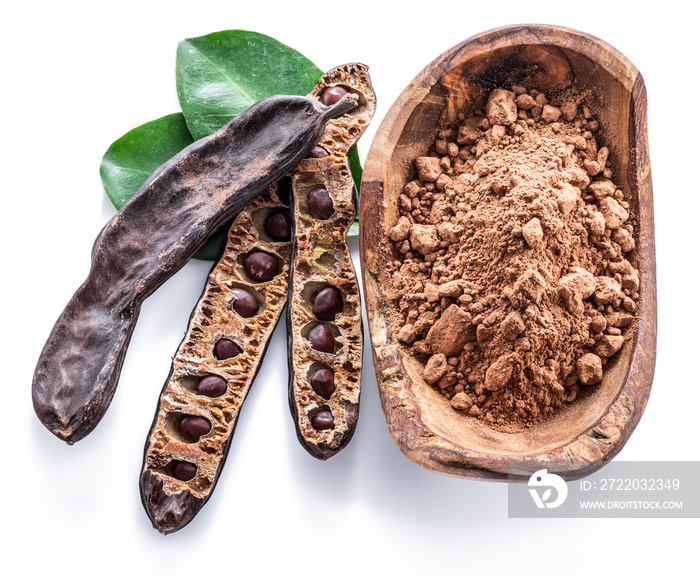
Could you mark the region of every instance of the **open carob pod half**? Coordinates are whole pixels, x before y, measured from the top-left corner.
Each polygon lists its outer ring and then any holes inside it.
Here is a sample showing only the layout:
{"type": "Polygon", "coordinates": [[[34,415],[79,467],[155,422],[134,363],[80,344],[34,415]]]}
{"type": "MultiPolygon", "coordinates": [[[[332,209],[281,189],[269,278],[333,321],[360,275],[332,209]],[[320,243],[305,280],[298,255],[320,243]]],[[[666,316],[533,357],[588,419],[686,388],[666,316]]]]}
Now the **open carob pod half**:
{"type": "Polygon", "coordinates": [[[273,190],[275,186],[253,201],[238,215],[229,231],[223,254],[210,273],[203,293],[192,314],[186,335],[175,356],[170,374],[161,395],[157,412],[146,443],[140,486],[142,502],[155,528],[165,534],[176,531],[191,521],[210,496],[221,472],[237,422],[239,411],[260,366],[270,337],[278,321],[287,298],[290,227],[289,207],[281,203],[273,190]]]}
{"type": "Polygon", "coordinates": [[[229,220],[249,202],[282,177],[310,152],[322,136],[327,121],[353,108],[358,99],[350,96],[328,107],[314,99],[296,96],[273,96],[256,103],[214,134],[195,142],[153,172],[125,206],[107,223],[95,241],[88,277],[71,299],[57,321],[41,354],[33,379],[33,404],[39,419],[56,436],[72,444],[91,432],[105,413],[114,394],[126,351],[142,301],[186,263],[216,229],[229,220]]]}
{"type": "Polygon", "coordinates": [[[346,240],[347,232],[354,220],[357,209],[357,195],[347,158],[348,151],[364,131],[375,111],[375,98],[367,68],[364,64],[353,63],[337,67],[323,76],[310,96],[329,106],[349,94],[359,95],[359,104],[356,108],[328,123],[323,137],[309,157],[300,162],[291,174],[293,192],[292,213],[292,258],[290,266],[289,304],[287,310],[289,357],[289,401],[299,440],[309,453],[320,459],[327,459],[345,446],[353,435],[358,417],[363,344],[360,290],[346,240]]]}

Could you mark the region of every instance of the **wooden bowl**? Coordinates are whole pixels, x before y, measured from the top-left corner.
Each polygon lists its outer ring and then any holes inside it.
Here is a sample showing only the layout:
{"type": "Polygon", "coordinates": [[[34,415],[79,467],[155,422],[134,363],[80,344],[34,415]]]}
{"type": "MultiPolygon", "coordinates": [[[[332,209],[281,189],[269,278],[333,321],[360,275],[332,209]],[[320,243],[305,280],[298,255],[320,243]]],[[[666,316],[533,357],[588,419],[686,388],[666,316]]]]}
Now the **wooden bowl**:
{"type": "Polygon", "coordinates": [[[600,468],[620,451],[640,419],[649,396],[655,364],[656,329],[656,276],[652,188],[647,142],[646,89],[640,73],[623,55],[601,40],[570,29],[549,26],[525,25],[499,28],[468,39],[435,59],[410,83],[390,109],[375,136],[365,164],[362,187],[360,244],[366,304],[377,378],[383,410],[392,437],[408,458],[427,469],[454,476],[491,480],[524,479],[544,467],[569,479],[582,477],[600,468]],[[428,154],[439,127],[455,119],[457,110],[483,107],[485,96],[490,89],[518,84],[547,93],[574,84],[593,93],[603,136],[601,145],[608,146],[616,184],[632,195],[631,210],[637,221],[637,244],[640,285],[637,333],[617,355],[594,393],[569,405],[547,421],[517,433],[498,432],[479,421],[452,410],[447,399],[424,382],[419,365],[397,339],[396,312],[388,301],[389,264],[397,258],[387,233],[398,221],[398,198],[406,182],[415,178],[413,159],[428,154]]]}

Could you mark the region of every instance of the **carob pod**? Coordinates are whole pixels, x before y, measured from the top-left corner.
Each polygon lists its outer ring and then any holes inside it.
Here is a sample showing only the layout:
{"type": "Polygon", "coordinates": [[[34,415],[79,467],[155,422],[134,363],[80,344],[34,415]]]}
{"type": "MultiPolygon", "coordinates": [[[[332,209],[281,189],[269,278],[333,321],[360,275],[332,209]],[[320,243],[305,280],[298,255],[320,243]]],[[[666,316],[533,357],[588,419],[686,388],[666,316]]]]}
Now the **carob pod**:
{"type": "Polygon", "coordinates": [[[376,102],[366,65],[348,64],[329,71],[309,95],[329,104],[348,94],[359,95],[359,105],[348,113],[329,122],[318,147],[292,171],[291,178],[294,193],[292,207],[293,224],[289,298],[287,313],[289,356],[289,401],[299,440],[311,455],[324,460],[335,454],[347,444],[353,435],[358,418],[363,344],[360,290],[346,240],[347,231],[354,221],[357,208],[357,194],[347,160],[348,151],[365,129],[374,114],[376,102]]]}
{"type": "Polygon", "coordinates": [[[111,402],[129,341],[143,300],[187,262],[213,232],[254,198],[283,176],[308,154],[321,137],[327,121],[354,107],[357,100],[348,97],[331,106],[325,106],[313,99],[295,96],[274,96],[258,102],[214,134],[194,143],[157,169],[99,234],[93,247],[91,267],[88,277],[71,299],[54,326],[37,365],[33,382],[33,404],[39,419],[55,435],[71,444],[81,439],[94,429],[111,402]]]}
{"type": "Polygon", "coordinates": [[[273,187],[246,207],[238,216],[229,231],[223,254],[210,273],[203,294],[192,313],[187,332],[174,358],[170,374],[162,391],[157,412],[146,443],[140,486],[142,503],[155,528],[165,534],[179,530],[191,520],[210,497],[222,469],[237,422],[239,411],[262,361],[268,341],[286,303],[288,283],[288,264],[291,250],[289,207],[280,203],[273,187]]]}

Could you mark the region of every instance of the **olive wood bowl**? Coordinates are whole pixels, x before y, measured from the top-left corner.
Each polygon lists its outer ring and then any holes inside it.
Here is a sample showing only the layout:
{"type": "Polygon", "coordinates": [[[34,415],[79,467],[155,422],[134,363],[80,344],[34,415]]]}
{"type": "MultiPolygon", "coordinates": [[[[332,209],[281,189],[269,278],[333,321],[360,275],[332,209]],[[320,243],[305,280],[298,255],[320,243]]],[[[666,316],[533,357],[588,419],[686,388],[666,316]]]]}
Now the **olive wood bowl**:
{"type": "Polygon", "coordinates": [[[376,372],[384,415],[394,441],[409,459],[428,469],[448,475],[485,480],[525,480],[535,471],[546,467],[568,479],[582,478],[600,468],[620,451],[640,419],[647,402],[653,378],[657,329],[655,251],[652,188],[647,142],[646,89],[639,71],[621,54],[605,42],[575,30],[555,26],[523,25],[499,28],[477,35],[450,49],[424,68],[396,100],[378,129],[366,159],[361,190],[360,247],[365,297],[376,372]],[[449,401],[422,380],[420,366],[397,339],[398,324],[388,296],[389,276],[388,265],[396,257],[387,233],[398,221],[398,198],[405,184],[416,177],[412,160],[428,154],[438,129],[454,120],[458,111],[482,108],[489,89],[517,84],[549,93],[573,84],[591,90],[601,129],[598,133],[599,144],[609,147],[615,182],[632,196],[631,211],[636,220],[640,290],[637,332],[606,367],[605,377],[593,393],[577,400],[543,423],[516,433],[503,433],[451,409],[449,401]]]}

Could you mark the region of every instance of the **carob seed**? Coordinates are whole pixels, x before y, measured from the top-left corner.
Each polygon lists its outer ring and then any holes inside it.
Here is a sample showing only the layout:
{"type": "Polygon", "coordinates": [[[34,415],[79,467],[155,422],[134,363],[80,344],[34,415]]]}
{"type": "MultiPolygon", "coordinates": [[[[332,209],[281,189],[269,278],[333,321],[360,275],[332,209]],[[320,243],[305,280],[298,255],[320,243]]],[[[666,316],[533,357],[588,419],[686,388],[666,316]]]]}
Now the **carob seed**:
{"type": "MultiPolygon", "coordinates": [[[[231,291],[233,297],[230,304],[231,308],[241,316],[245,318],[249,318],[255,316],[257,313],[259,308],[259,304],[256,298],[248,291],[242,288],[233,288],[231,291]]],[[[275,265],[277,262],[275,259],[275,265]]]]}
{"type": "Polygon", "coordinates": [[[172,476],[178,480],[183,481],[187,481],[192,480],[195,476],[197,471],[197,467],[193,464],[189,462],[182,461],[178,461],[173,464],[172,470],[172,476]]]}
{"type": "Polygon", "coordinates": [[[227,390],[227,382],[222,378],[215,375],[208,375],[200,380],[197,386],[197,393],[201,395],[213,398],[222,396],[227,390]]]}
{"type": "Polygon", "coordinates": [[[317,146],[313,148],[309,154],[310,159],[311,158],[323,158],[329,156],[329,153],[324,148],[320,146],[317,146]]]}
{"type": "Polygon", "coordinates": [[[236,343],[223,337],[222,339],[218,340],[214,347],[214,355],[217,359],[222,360],[232,358],[242,353],[241,347],[236,343]]]}
{"type": "Polygon", "coordinates": [[[312,312],[318,319],[326,321],[332,321],[338,313],[342,312],[344,304],[342,296],[339,290],[332,286],[328,286],[317,293],[314,299],[313,304],[312,312]]]}
{"type": "Polygon", "coordinates": [[[269,215],[265,224],[265,232],[273,239],[279,241],[289,241],[291,237],[291,222],[289,212],[284,210],[276,210],[269,215]]]}
{"type": "Polygon", "coordinates": [[[321,352],[325,352],[330,353],[334,352],[335,342],[333,335],[329,327],[324,324],[319,324],[310,330],[307,337],[312,347],[313,348],[321,352]]]}
{"type": "Polygon", "coordinates": [[[332,86],[325,90],[321,98],[322,103],[327,106],[334,104],[341,100],[343,96],[349,93],[348,89],[342,86],[332,86]]]}
{"type": "Polygon", "coordinates": [[[332,413],[328,410],[324,410],[318,412],[312,416],[310,420],[312,427],[316,430],[328,430],[334,428],[334,419],[332,413]]]}
{"type": "Polygon", "coordinates": [[[330,370],[326,368],[322,368],[314,373],[310,380],[311,387],[318,395],[327,400],[330,398],[335,390],[334,373],[330,370]]]}
{"type": "Polygon", "coordinates": [[[328,192],[325,188],[319,188],[309,192],[307,199],[309,209],[320,218],[327,219],[333,215],[334,211],[334,207],[333,202],[328,192]]]}
{"type": "Polygon", "coordinates": [[[276,258],[267,252],[255,251],[244,258],[242,262],[244,270],[254,281],[261,282],[266,282],[271,280],[278,274],[279,266],[276,258]]]}
{"type": "Polygon", "coordinates": [[[210,432],[212,427],[210,421],[201,416],[185,415],[180,419],[179,426],[179,430],[186,439],[191,442],[197,442],[201,436],[210,432]]]}

